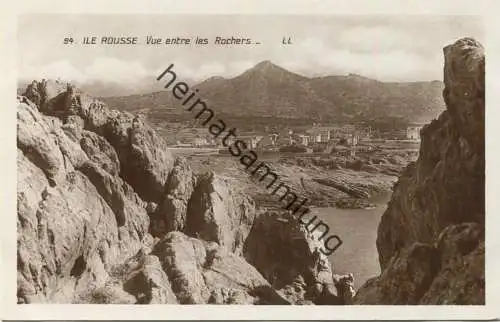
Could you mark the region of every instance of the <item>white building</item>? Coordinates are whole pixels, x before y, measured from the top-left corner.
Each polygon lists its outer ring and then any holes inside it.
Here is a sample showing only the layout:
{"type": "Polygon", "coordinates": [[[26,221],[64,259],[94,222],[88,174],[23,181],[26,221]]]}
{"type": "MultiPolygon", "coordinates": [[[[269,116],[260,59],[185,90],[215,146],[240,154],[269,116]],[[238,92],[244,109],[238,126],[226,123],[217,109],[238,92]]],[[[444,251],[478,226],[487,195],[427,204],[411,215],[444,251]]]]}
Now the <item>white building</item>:
{"type": "Polygon", "coordinates": [[[258,144],[263,138],[263,136],[251,136],[245,135],[247,136],[239,136],[238,139],[246,143],[246,144],[249,149],[253,149],[257,148],[258,144]]]}
{"type": "Polygon", "coordinates": [[[420,141],[420,131],[422,128],[422,126],[409,126],[406,131],[406,135],[407,139],[411,140],[420,141]]]}

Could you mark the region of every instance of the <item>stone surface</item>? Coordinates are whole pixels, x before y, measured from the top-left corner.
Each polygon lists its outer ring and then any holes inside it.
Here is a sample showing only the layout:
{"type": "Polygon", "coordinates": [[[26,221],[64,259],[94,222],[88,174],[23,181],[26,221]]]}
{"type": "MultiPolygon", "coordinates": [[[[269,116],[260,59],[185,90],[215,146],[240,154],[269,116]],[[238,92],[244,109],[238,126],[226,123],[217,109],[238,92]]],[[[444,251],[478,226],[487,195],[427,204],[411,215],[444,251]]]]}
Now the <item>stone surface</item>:
{"type": "Polygon", "coordinates": [[[348,283],[339,276],[334,280],[333,270],[330,266],[328,258],[320,251],[324,246],[321,237],[321,231],[310,232],[292,216],[279,212],[259,213],[245,244],[244,255],[247,260],[261,272],[272,285],[293,302],[308,300],[321,304],[345,304],[345,298],[352,298],[353,294],[348,295],[345,287],[348,283]]]}
{"type": "Polygon", "coordinates": [[[375,278],[368,281],[360,288],[356,297],[356,302],[364,304],[379,305],[418,304],[425,291],[428,289],[439,268],[439,254],[431,245],[415,243],[396,256],[392,257],[391,261],[380,277],[375,278]]]}
{"type": "Polygon", "coordinates": [[[478,223],[464,223],[450,226],[444,230],[435,245],[416,243],[406,248],[399,254],[393,257],[386,270],[378,277],[368,281],[358,292],[355,301],[360,304],[384,304],[388,305],[401,304],[455,304],[459,305],[470,304],[480,305],[484,303],[485,280],[484,273],[484,230],[478,223]]]}
{"type": "MultiPolygon", "coordinates": [[[[173,165],[174,159],[170,154],[164,141],[155,133],[151,127],[138,117],[108,109],[103,103],[79,91],[72,86],[58,82],[46,81],[38,82],[34,81],[26,90],[25,96],[41,103],[40,109],[44,114],[56,116],[64,121],[71,117],[77,116],[83,120],[84,129],[97,133],[114,148],[120,162],[120,176],[133,187],[144,201],[157,201],[161,198],[167,177],[173,165]]],[[[92,144],[98,144],[104,142],[102,140],[92,144]]]]}
{"type": "Polygon", "coordinates": [[[167,179],[165,186],[165,196],[158,212],[155,216],[158,217],[158,225],[164,226],[163,232],[160,228],[157,234],[165,233],[172,230],[182,231],[186,228],[187,220],[187,208],[189,199],[193,192],[196,183],[196,179],[189,165],[184,158],[175,158],[174,166],[167,179]]]}
{"type": "MultiPolygon", "coordinates": [[[[47,103],[41,108],[21,97],[18,106],[18,260],[18,302],[26,303],[47,301],[65,303],[76,301],[96,290],[105,286],[109,267],[124,260],[142,247],[142,242],[148,233],[149,219],[141,201],[130,186],[118,176],[119,163],[113,150],[102,138],[80,129],[77,123],[72,123],[74,131],[68,131],[72,126],[63,128],[63,121],[55,117],[42,114],[38,111],[47,108],[47,103]]],[[[39,97],[50,98],[49,92],[39,97]]]]}
{"type": "Polygon", "coordinates": [[[269,284],[259,272],[242,258],[230,252],[213,242],[208,242],[190,237],[180,232],[170,232],[155,246],[153,253],[161,259],[163,268],[167,274],[177,298],[181,304],[201,304],[205,303],[222,304],[255,304],[260,301],[269,301],[273,304],[283,304],[284,300],[275,292],[271,289],[269,284]],[[268,289],[267,293],[261,290],[268,289]]]}
{"type": "Polygon", "coordinates": [[[355,302],[361,304],[417,304],[421,303],[450,304],[471,304],[484,303],[484,236],[478,233],[484,226],[485,208],[484,107],[484,48],[474,39],[464,38],[444,48],[445,61],[444,72],[445,87],[443,95],[447,108],[438,118],[421,130],[422,141],[418,160],[408,166],[395,186],[392,198],[378,228],[377,246],[382,272],[380,276],[367,282],[358,292],[355,302]],[[466,252],[460,249],[454,242],[465,243],[466,252]],[[472,226],[464,229],[464,222],[472,226]],[[408,281],[407,273],[414,277],[408,281]],[[433,246],[439,240],[439,246],[433,246]],[[470,228],[475,225],[480,228],[470,228]]]}
{"type": "Polygon", "coordinates": [[[441,269],[434,279],[432,284],[422,298],[419,304],[427,304],[436,305],[440,304],[475,305],[485,305],[485,277],[484,273],[485,255],[484,228],[475,223],[464,223],[466,224],[455,225],[447,227],[442,233],[436,246],[439,251],[441,260],[440,261],[441,269]]]}
{"type": "Polygon", "coordinates": [[[168,277],[162,268],[158,257],[150,255],[142,255],[140,259],[140,263],[134,271],[128,275],[123,287],[126,291],[135,296],[138,304],[178,304],[177,299],[171,287],[168,277]]]}
{"type": "Polygon", "coordinates": [[[207,241],[212,241],[217,243],[226,249],[240,255],[243,245],[249,233],[256,215],[254,201],[245,195],[236,191],[232,190],[224,179],[212,172],[210,172],[197,178],[197,183],[189,200],[187,207],[187,219],[186,232],[191,235],[207,241]]]}

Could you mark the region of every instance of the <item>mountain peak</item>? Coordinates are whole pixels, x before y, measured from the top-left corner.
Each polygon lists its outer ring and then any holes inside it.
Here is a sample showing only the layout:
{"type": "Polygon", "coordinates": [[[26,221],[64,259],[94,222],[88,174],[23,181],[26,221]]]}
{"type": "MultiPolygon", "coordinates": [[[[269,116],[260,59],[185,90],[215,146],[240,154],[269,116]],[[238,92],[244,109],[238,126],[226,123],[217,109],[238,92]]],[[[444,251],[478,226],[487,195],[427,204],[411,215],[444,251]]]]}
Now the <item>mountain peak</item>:
{"type": "MultiPolygon", "coordinates": [[[[273,63],[269,60],[264,60],[257,64],[253,67],[249,69],[241,75],[252,75],[256,74],[258,75],[262,74],[267,75],[295,75],[294,73],[291,72],[273,63]]],[[[300,75],[296,75],[300,77],[300,79],[304,77],[300,75]]]]}
{"type": "Polygon", "coordinates": [[[256,70],[267,70],[277,68],[281,69],[280,67],[273,63],[269,60],[264,60],[256,65],[251,69],[256,70]]]}
{"type": "Polygon", "coordinates": [[[262,61],[255,66],[256,67],[261,67],[259,68],[275,65],[269,60],[266,60],[262,61]]]}

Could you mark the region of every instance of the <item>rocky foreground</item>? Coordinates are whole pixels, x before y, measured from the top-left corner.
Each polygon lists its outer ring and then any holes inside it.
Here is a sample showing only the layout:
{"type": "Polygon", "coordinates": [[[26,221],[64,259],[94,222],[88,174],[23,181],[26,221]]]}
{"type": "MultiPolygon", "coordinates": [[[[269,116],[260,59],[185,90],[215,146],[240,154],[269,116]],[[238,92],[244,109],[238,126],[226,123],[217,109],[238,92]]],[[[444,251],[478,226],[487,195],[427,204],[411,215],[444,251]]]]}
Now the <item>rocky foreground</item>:
{"type": "Polygon", "coordinates": [[[234,187],[223,177],[212,172],[195,175],[186,159],[173,157],[162,139],[142,120],[130,114],[108,109],[103,103],[66,84],[44,80],[30,84],[18,99],[18,200],[18,303],[64,303],[271,304],[349,304],[354,294],[352,276],[338,276],[333,273],[326,257],[315,250],[322,243],[293,220],[284,220],[279,213],[261,213],[256,209],[255,202],[234,187]]]}
{"type": "MultiPolygon", "coordinates": [[[[448,110],[424,129],[419,159],[407,167],[396,186],[391,201],[379,227],[377,244],[382,271],[381,275],[367,282],[354,297],[352,275],[337,276],[324,255],[314,251],[322,243],[291,218],[285,219],[277,212],[261,212],[252,200],[226,178],[213,172],[195,173],[187,160],[171,155],[165,143],[144,120],[127,113],[108,109],[106,105],[68,85],[50,81],[33,81],[18,98],[18,194],[18,260],[18,303],[71,303],[262,304],[483,304],[484,300],[484,58],[482,45],[470,39],[463,39],[445,48],[445,89],[443,95],[448,110]]],[[[316,177],[317,184],[339,187],[340,182],[316,177]]]]}
{"type": "Polygon", "coordinates": [[[485,238],[484,233],[485,211],[485,194],[484,119],[485,115],[484,52],[483,46],[473,39],[464,38],[444,48],[445,61],[444,72],[445,89],[442,94],[448,109],[438,118],[424,128],[421,133],[422,140],[419,159],[408,167],[397,183],[391,200],[379,226],[377,244],[382,272],[380,276],[368,281],[358,292],[354,303],[363,304],[485,304],[485,238]]]}

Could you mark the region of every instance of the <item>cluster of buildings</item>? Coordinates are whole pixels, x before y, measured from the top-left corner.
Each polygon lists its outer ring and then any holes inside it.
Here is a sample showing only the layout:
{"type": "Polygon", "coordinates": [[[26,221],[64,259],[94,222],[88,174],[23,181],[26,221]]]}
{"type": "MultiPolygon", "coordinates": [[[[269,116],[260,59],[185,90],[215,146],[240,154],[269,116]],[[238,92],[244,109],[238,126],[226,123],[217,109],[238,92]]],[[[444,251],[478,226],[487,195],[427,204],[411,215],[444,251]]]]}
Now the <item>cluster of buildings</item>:
{"type": "Polygon", "coordinates": [[[360,140],[369,137],[369,131],[363,131],[357,130],[353,125],[346,125],[341,127],[325,127],[315,126],[304,131],[295,131],[291,129],[285,129],[279,132],[272,133],[268,133],[264,135],[255,135],[239,136],[239,139],[243,139],[249,148],[260,150],[273,150],[285,147],[294,146],[308,148],[339,144],[352,146],[357,145],[360,140]]]}
{"type": "MultiPolygon", "coordinates": [[[[294,146],[308,148],[334,146],[338,145],[350,147],[356,146],[361,142],[367,142],[371,140],[373,135],[372,130],[370,127],[360,129],[351,124],[336,126],[319,126],[315,125],[308,129],[301,131],[289,129],[285,129],[269,133],[261,133],[238,135],[237,139],[245,142],[249,149],[258,150],[279,150],[280,148],[294,146]]],[[[193,137],[183,144],[179,143],[178,146],[193,147],[202,147],[223,148],[222,143],[208,134],[207,136],[197,136],[193,137]]],[[[423,126],[422,124],[413,124],[407,128],[406,131],[397,136],[401,139],[416,141],[420,141],[420,131],[423,126]]]]}
{"type": "Polygon", "coordinates": [[[341,127],[314,127],[306,131],[302,134],[298,134],[297,136],[299,140],[294,140],[295,143],[299,143],[305,146],[310,146],[310,145],[326,143],[340,143],[344,145],[357,145],[360,139],[369,138],[371,130],[369,128],[363,131],[355,128],[353,125],[348,124],[341,127]]]}

